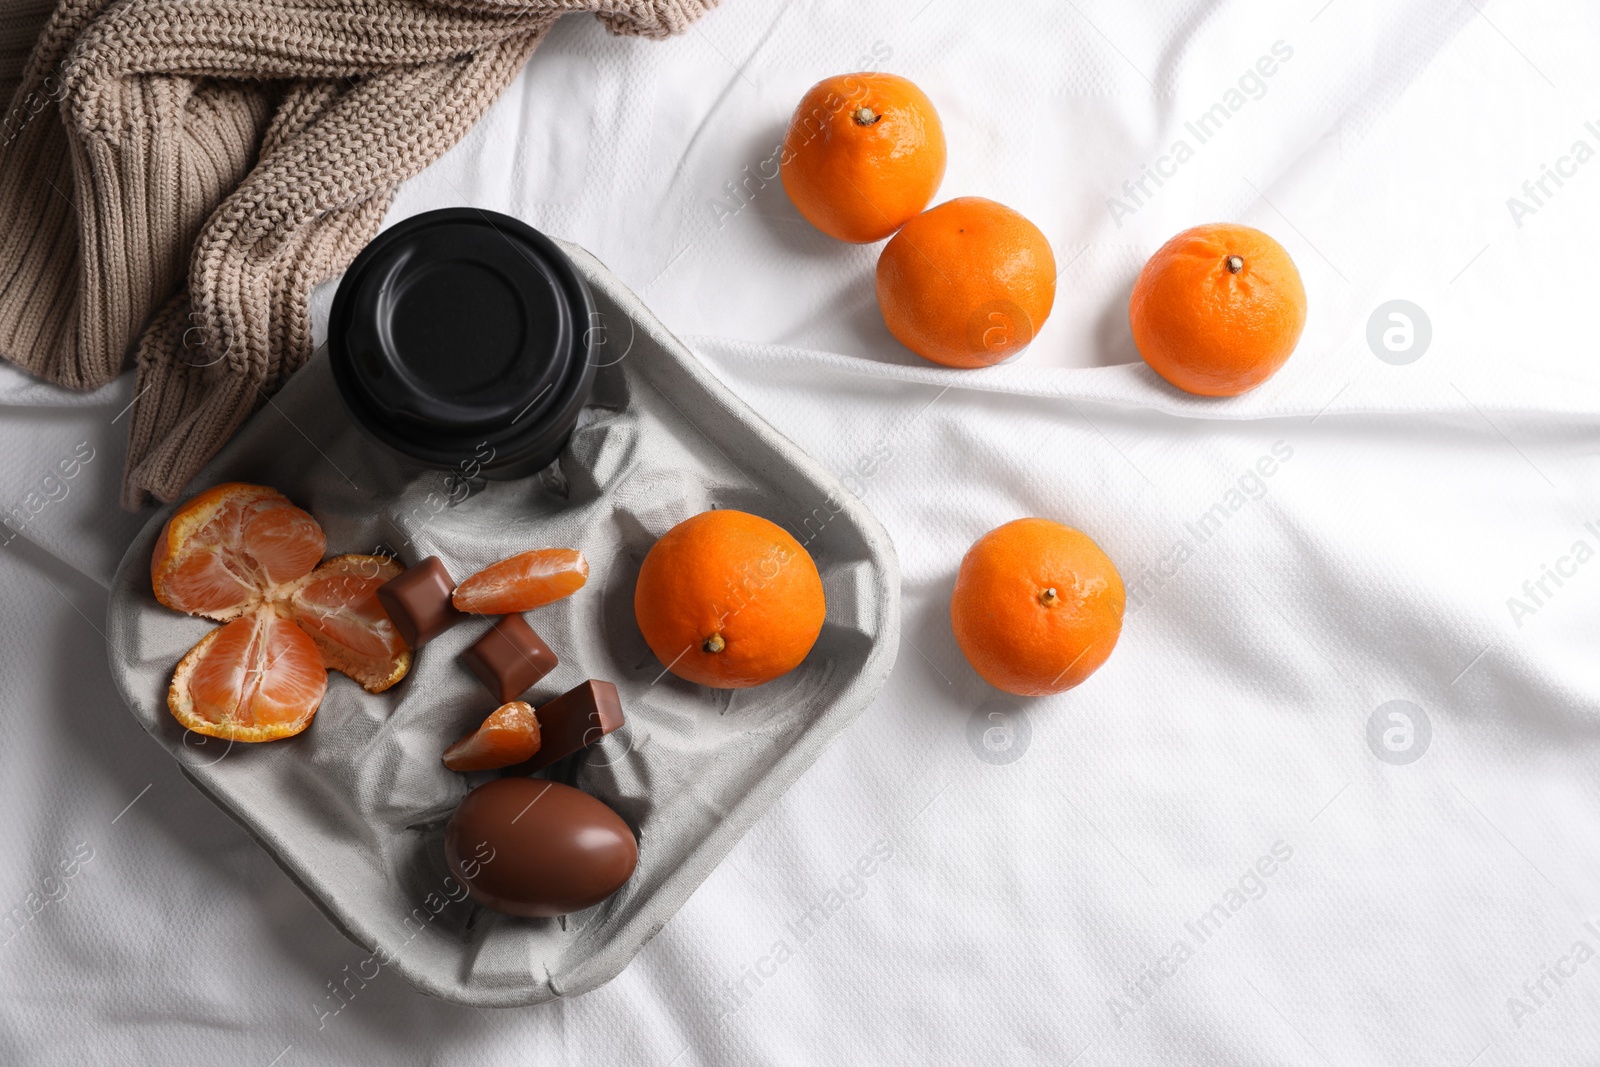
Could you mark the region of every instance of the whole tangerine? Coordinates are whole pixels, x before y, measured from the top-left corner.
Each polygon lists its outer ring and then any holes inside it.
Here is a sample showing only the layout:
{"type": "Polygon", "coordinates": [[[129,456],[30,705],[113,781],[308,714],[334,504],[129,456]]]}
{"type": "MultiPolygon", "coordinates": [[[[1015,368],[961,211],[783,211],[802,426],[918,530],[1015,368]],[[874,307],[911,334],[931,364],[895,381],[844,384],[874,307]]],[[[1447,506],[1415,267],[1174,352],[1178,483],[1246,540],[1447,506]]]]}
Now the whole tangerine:
{"type": "Polygon", "coordinates": [[[718,688],[744,688],[769,682],[798,666],[813,647],[824,623],[825,603],[822,583],[813,559],[791,534],[764,518],[731,509],[717,509],[688,518],[663,534],[645,556],[636,585],[634,603],[636,618],[647,644],[670,672],[692,682],[718,688]]]}
{"type": "Polygon", "coordinates": [[[988,366],[1007,358],[1029,345],[1051,312],[1055,297],[1056,263],[1051,247],[1039,228],[1015,210],[983,197],[962,197],[941,204],[912,219],[884,248],[877,264],[876,287],[879,306],[890,332],[911,350],[933,362],[961,369],[988,366]]]}
{"type": "Polygon", "coordinates": [[[779,159],[782,184],[801,215],[826,234],[840,240],[857,243],[875,242],[889,236],[928,205],[943,179],[946,165],[946,146],[942,126],[932,102],[913,82],[892,74],[864,72],[830,77],[819,82],[804,95],[792,116],[779,159]]]}
{"type": "Polygon", "coordinates": [[[1135,344],[1148,365],[1176,388],[1203,396],[1235,396],[1256,387],[1277,371],[1292,354],[1302,333],[1306,314],[1306,295],[1299,272],[1286,250],[1269,235],[1245,225],[1208,223],[1177,234],[1153,254],[1142,269],[1131,295],[1129,317],[1135,344]]]}
{"type": "Polygon", "coordinates": [[[1005,524],[984,535],[971,547],[960,566],[951,601],[951,622],[958,645],[975,671],[993,686],[1017,696],[1038,696],[1059,693],[1080,684],[1106,661],[1119,638],[1125,606],[1125,590],[1115,565],[1093,541],[1080,531],[1044,518],[1023,518],[1005,524]]]}

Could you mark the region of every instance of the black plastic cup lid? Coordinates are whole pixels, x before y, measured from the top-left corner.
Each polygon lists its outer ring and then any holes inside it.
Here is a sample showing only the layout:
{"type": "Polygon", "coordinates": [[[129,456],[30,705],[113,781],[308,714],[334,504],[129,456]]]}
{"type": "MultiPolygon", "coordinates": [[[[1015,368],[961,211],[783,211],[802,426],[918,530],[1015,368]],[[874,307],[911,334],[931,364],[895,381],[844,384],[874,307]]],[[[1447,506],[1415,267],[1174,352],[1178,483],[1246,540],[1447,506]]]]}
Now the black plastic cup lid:
{"type": "Polygon", "coordinates": [[[454,208],[419,214],[383,232],[357,256],[341,282],[330,313],[329,349],[336,384],[357,421],[382,442],[429,465],[448,467],[493,452],[492,467],[558,453],[588,395],[595,372],[587,344],[593,313],[592,296],[565,254],[546,237],[515,218],[473,208],[454,208]]]}

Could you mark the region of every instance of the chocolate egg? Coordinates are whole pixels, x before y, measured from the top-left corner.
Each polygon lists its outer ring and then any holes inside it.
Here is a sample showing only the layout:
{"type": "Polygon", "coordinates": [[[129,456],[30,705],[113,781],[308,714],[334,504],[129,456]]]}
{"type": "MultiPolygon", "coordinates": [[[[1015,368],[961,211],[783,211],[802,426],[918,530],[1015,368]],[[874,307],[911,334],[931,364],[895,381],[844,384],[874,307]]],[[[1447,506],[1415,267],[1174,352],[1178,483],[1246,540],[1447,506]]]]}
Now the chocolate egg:
{"type": "Polygon", "coordinates": [[[638,861],[637,843],[630,829],[610,807],[577,789],[541,779],[510,777],[491,781],[472,790],[461,802],[446,828],[445,845],[448,867],[467,886],[470,897],[480,905],[505,914],[524,917],[555,917],[593,906],[616,892],[631,876],[638,861]]]}

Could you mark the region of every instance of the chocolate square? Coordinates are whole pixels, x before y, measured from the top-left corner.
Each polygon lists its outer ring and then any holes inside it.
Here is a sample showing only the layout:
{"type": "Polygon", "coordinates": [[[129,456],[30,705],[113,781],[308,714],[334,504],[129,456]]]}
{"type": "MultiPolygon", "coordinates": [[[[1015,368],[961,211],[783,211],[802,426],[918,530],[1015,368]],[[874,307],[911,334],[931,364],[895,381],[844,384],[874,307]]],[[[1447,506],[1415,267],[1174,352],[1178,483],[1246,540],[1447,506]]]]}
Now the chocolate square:
{"type": "Polygon", "coordinates": [[[430,556],[379,587],[376,596],[404,641],[413,649],[419,648],[467,616],[454,607],[451,598],[455,585],[438,556],[430,556]]]}
{"type": "Polygon", "coordinates": [[[515,699],[552,670],[558,663],[556,655],[518,613],[502,617],[477,641],[462,652],[461,659],[496,696],[503,703],[515,699]]]}
{"type": "Polygon", "coordinates": [[[540,750],[527,762],[518,766],[518,771],[535,772],[599,740],[625,723],[616,685],[607,681],[589,680],[535,710],[540,729],[540,750]]]}

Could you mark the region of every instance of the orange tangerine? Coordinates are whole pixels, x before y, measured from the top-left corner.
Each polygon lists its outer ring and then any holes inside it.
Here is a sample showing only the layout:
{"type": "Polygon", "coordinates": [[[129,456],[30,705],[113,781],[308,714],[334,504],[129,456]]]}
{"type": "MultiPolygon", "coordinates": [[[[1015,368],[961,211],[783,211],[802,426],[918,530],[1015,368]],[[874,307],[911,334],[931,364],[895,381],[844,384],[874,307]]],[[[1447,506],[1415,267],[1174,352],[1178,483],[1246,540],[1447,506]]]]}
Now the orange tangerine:
{"type": "Polygon", "coordinates": [[[547,548],[524,552],[486,567],[459,584],[452,595],[453,604],[458,611],[485,614],[511,614],[526,611],[568,596],[580,589],[587,581],[590,567],[581,551],[565,548],[547,548]]]}
{"type": "Polygon", "coordinates": [[[310,637],[298,625],[265,606],[209,632],[181,659],[167,692],[169,710],[186,727],[203,735],[233,741],[258,742],[293,736],[308,727],[326,690],[327,676],[320,653],[310,637]]]}
{"type": "Polygon", "coordinates": [[[1015,695],[1034,696],[1058,693],[1078,685],[1106,661],[1119,638],[1125,605],[1125,589],[1114,564],[1085,533],[1044,518],[1023,518],[1003,525],[980,537],[961,562],[951,602],[951,622],[958,645],[975,671],[993,686],[1015,695]]]}
{"type": "Polygon", "coordinates": [[[912,219],[883,249],[877,266],[876,291],[881,312],[891,333],[908,348],[932,362],[959,368],[985,367],[1014,355],[1032,342],[1053,308],[1057,270],[1053,253],[1041,230],[1012,208],[980,197],[962,197],[939,205],[912,219]]]}
{"type": "Polygon", "coordinates": [[[1149,366],[1178,389],[1204,396],[1235,396],[1260,385],[1284,364],[1297,346],[1306,320],[1306,294],[1299,272],[1285,249],[1269,235],[1245,225],[1212,224],[1194,227],[1175,236],[1153,254],[1142,269],[1130,299],[1129,318],[1136,346],[1149,366]]]}
{"type": "Polygon", "coordinates": [[[533,757],[541,746],[540,728],[533,707],[524,701],[513,701],[502,705],[489,715],[474,732],[462,738],[446,750],[442,758],[446,768],[457,771],[475,771],[501,768],[521,763],[533,757]]]}
{"type": "Polygon", "coordinates": [[[813,559],[791,535],[769,520],[737,510],[719,509],[692,516],[662,535],[643,560],[634,595],[635,617],[650,648],[671,673],[693,682],[719,688],[744,688],[769,682],[798,666],[814,645],[826,617],[823,586],[813,559]]]}
{"type": "Polygon", "coordinates": [[[377,588],[404,570],[390,557],[349,554],[331,557],[293,587],[283,601],[284,611],[305,631],[318,648],[327,667],[346,674],[370,692],[383,692],[403,678],[410,667],[411,653],[376,597],[377,588]]]}
{"type": "Polygon", "coordinates": [[[943,179],[946,163],[946,146],[942,126],[931,101],[916,85],[903,77],[881,73],[855,73],[824,79],[806,93],[793,114],[780,157],[780,175],[784,188],[800,213],[821,231],[842,241],[865,243],[884,239],[927,206],[943,179]]]}

